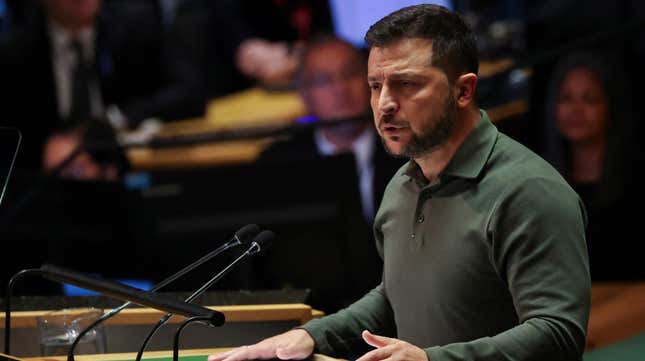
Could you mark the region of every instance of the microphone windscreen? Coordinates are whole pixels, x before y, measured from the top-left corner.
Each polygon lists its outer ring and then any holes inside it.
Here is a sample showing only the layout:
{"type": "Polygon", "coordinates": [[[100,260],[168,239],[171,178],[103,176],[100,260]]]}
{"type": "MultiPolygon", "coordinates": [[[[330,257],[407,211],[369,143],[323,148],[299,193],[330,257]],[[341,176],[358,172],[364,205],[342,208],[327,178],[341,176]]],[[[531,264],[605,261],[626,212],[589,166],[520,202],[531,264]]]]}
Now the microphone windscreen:
{"type": "Polygon", "coordinates": [[[235,233],[235,237],[242,243],[247,243],[251,241],[260,231],[259,227],[255,224],[248,224],[240,229],[235,233]]]}
{"type": "Polygon", "coordinates": [[[259,247],[259,248],[258,252],[262,252],[269,248],[272,242],[275,237],[275,234],[271,231],[267,230],[263,230],[265,231],[260,232],[254,240],[254,241],[259,247]]]}

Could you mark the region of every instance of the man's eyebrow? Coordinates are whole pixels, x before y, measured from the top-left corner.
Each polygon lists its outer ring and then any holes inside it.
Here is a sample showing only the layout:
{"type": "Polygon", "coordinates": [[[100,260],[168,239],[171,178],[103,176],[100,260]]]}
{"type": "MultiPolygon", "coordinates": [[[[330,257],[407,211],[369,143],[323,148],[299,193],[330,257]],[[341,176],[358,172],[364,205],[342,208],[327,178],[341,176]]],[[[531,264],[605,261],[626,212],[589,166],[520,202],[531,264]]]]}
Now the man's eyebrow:
{"type": "Polygon", "coordinates": [[[404,71],[395,72],[391,73],[389,77],[393,79],[410,78],[425,78],[428,76],[427,75],[420,73],[416,71],[410,71],[402,70],[404,71]]]}
{"type": "MultiPolygon", "coordinates": [[[[403,71],[394,72],[388,75],[389,79],[397,80],[402,79],[408,79],[412,78],[415,79],[424,78],[422,79],[428,78],[428,75],[415,71],[405,70],[401,70],[403,71]]],[[[368,73],[367,82],[373,82],[382,81],[383,78],[381,76],[369,75],[368,73]]]]}
{"type": "Polygon", "coordinates": [[[373,76],[372,74],[372,76],[368,75],[367,80],[369,82],[375,82],[380,80],[381,78],[377,76],[373,76]]]}

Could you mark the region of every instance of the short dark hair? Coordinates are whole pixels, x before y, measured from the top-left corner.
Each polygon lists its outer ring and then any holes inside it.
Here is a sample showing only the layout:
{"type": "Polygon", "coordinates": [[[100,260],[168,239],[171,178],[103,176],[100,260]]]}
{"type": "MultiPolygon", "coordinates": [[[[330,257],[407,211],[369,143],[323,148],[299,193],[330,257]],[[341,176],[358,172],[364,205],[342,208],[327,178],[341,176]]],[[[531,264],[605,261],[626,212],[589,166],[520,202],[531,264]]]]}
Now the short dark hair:
{"type": "Polygon", "coordinates": [[[479,63],[475,36],[470,27],[461,16],[441,6],[425,4],[405,7],[386,16],[371,26],[365,36],[365,41],[368,48],[377,47],[383,47],[402,39],[422,38],[432,40],[432,50],[431,65],[438,67],[443,70],[451,81],[455,79],[460,75],[466,73],[478,73],[479,63]]]}

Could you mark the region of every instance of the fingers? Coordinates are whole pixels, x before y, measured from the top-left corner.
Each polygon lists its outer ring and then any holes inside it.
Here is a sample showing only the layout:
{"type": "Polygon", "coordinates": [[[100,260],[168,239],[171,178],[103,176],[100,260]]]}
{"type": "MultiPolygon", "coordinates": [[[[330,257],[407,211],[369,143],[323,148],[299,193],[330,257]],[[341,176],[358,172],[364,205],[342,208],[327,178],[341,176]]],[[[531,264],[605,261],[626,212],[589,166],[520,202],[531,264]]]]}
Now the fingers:
{"type": "Polygon", "coordinates": [[[262,357],[262,353],[260,349],[257,344],[252,346],[243,346],[221,354],[217,354],[209,356],[208,361],[238,361],[259,359],[268,358],[266,357],[262,357]]]}
{"type": "Polygon", "coordinates": [[[208,361],[220,361],[224,359],[229,355],[235,351],[233,350],[231,350],[226,352],[215,354],[208,356],[208,361]]]}
{"type": "Polygon", "coordinates": [[[395,343],[398,340],[382,336],[375,335],[370,332],[371,331],[365,330],[364,330],[362,334],[362,336],[365,342],[370,345],[378,348],[386,346],[386,345],[395,343]]]}
{"type": "Polygon", "coordinates": [[[244,346],[222,353],[209,356],[208,361],[235,361],[278,358],[281,359],[304,359],[312,353],[315,345],[313,340],[305,330],[292,330],[283,334],[266,339],[256,344],[249,346],[244,346]]]}
{"type": "Polygon", "coordinates": [[[378,348],[367,353],[355,361],[375,361],[384,360],[388,358],[392,355],[393,351],[391,348],[386,346],[382,348],[378,348]]]}
{"type": "Polygon", "coordinates": [[[429,361],[426,353],[423,349],[398,339],[375,335],[366,330],[362,334],[365,341],[369,344],[377,348],[367,353],[355,361],[381,361],[396,360],[423,361],[429,361]]]}

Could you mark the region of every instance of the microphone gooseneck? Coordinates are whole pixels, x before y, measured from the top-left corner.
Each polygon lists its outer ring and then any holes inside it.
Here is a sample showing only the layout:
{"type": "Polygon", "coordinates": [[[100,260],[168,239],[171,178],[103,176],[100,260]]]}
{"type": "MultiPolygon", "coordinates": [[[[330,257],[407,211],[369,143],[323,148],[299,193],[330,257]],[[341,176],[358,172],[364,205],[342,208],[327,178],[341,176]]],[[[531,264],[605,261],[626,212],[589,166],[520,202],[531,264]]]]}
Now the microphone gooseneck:
{"type": "MultiPolygon", "coordinates": [[[[230,240],[213,251],[202,257],[171,276],[162,281],[153,287],[149,292],[155,292],[187,274],[196,268],[225,251],[231,248],[247,243],[253,239],[260,231],[259,227],[255,224],[248,224],[241,228],[233,235],[230,240]]],[[[114,316],[124,309],[130,306],[133,303],[129,301],[103,315],[79,333],[69,349],[67,357],[67,361],[74,361],[74,351],[80,341],[84,335],[97,326],[108,319],[114,316]]]]}
{"type": "MultiPolygon", "coordinates": [[[[265,230],[258,234],[252,242],[249,248],[210,280],[201,287],[185,300],[185,302],[191,302],[196,298],[203,294],[204,292],[218,281],[232,269],[236,265],[241,261],[248,257],[256,254],[268,248],[275,237],[275,233],[265,230]]],[[[168,313],[161,318],[157,324],[153,327],[144,340],[137,354],[135,361],[140,361],[145,350],[149,342],[160,327],[161,327],[172,317],[173,313],[168,313]]]]}
{"type": "Polygon", "coordinates": [[[11,301],[13,286],[19,279],[27,275],[34,274],[41,274],[41,271],[38,269],[26,269],[20,271],[11,277],[7,285],[5,295],[5,349],[4,353],[8,355],[10,354],[11,328],[11,301]]]}

